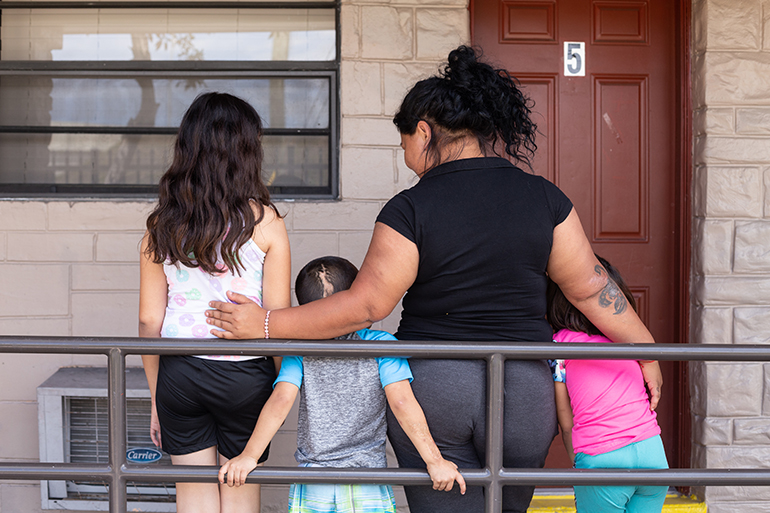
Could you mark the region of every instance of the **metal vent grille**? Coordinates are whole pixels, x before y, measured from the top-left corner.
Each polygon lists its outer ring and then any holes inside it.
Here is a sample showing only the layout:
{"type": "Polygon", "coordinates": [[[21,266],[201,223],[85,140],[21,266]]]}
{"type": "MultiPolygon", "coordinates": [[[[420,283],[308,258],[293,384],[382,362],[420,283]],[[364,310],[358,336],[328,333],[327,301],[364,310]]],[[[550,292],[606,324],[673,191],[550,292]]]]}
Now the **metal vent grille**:
{"type": "MultiPolygon", "coordinates": [[[[67,461],[74,463],[108,463],[108,398],[80,397],[66,397],[65,402],[65,448],[67,461]]],[[[149,435],[151,403],[150,399],[127,399],[127,447],[154,447],[149,435]]],[[[175,494],[174,483],[139,483],[129,482],[127,489],[130,500],[174,502],[175,494]]],[[[68,497],[92,500],[108,500],[106,483],[80,481],[67,481],[68,497]]],[[[170,457],[166,453],[157,464],[170,464],[170,457]]]]}

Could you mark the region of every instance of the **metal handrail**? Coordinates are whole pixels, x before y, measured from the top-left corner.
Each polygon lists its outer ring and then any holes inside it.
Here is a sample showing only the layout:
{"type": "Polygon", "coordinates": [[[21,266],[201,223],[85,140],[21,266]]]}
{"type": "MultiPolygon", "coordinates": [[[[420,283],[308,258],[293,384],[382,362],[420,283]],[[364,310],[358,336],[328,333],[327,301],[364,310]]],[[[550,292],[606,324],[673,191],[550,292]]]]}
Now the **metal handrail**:
{"type": "MultiPolygon", "coordinates": [[[[527,360],[549,358],[587,359],[643,359],[709,361],[770,361],[770,345],[681,344],[631,344],[547,343],[408,341],[344,341],[254,340],[248,341],[87,337],[22,337],[0,336],[0,353],[36,353],[103,354],[108,357],[109,441],[109,461],[107,465],[60,463],[0,463],[0,479],[82,479],[103,480],[109,484],[110,512],[126,513],[126,482],[140,479],[147,482],[181,481],[186,482],[211,482],[216,480],[218,467],[174,466],[164,468],[126,463],[125,357],[129,355],[155,354],[254,354],[273,356],[296,354],[311,356],[408,356],[419,358],[483,359],[487,361],[487,466],[482,469],[463,469],[462,473],[468,485],[485,487],[486,513],[499,513],[502,509],[502,487],[508,485],[548,485],[552,486],[641,484],[674,486],[737,485],[751,486],[770,485],[770,469],[687,469],[647,470],[507,469],[502,467],[503,399],[504,363],[506,359],[527,360]]],[[[330,483],[377,483],[403,485],[430,484],[426,471],[411,469],[348,469],[259,467],[249,476],[248,481],[254,483],[330,483]]]]}

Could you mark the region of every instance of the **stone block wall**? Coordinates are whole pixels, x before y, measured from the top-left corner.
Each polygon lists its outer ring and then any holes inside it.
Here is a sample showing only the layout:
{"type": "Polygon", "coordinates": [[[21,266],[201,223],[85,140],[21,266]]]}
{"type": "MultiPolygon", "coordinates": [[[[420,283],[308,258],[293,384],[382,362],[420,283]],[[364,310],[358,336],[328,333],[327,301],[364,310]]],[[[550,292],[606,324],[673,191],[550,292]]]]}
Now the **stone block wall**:
{"type": "MultiPolygon", "coordinates": [[[[770,81],[770,0],[694,0],[693,5],[693,63],[694,153],[692,325],[694,343],[763,344],[770,341],[770,81]]],[[[760,362],[740,363],[709,362],[691,364],[691,382],[693,425],[693,466],[704,468],[768,468],[770,464],[770,364],[760,362]]],[[[706,498],[711,513],[741,512],[770,512],[770,487],[710,487],[698,492],[706,498]]]]}
{"type": "MultiPolygon", "coordinates": [[[[340,199],[332,201],[283,201],[277,205],[285,217],[291,243],[293,277],[308,260],[330,254],[344,256],[359,266],[365,256],[377,212],[391,196],[414,183],[413,173],[404,166],[399,136],[390,119],[411,84],[436,72],[439,64],[456,45],[469,42],[468,0],[343,0],[341,11],[341,100],[340,199]]],[[[138,310],[138,248],[153,201],[57,200],[0,200],[0,335],[105,336],[136,336],[138,310]]],[[[103,356],[0,354],[0,441],[0,461],[38,461],[36,387],[62,366],[107,365],[103,356]]],[[[0,482],[0,511],[40,511],[40,495],[38,481],[0,482]]],[[[270,465],[293,465],[296,421],[286,423],[271,451],[270,465]]],[[[286,487],[264,487],[262,512],[286,511],[286,487]]],[[[374,327],[394,331],[397,325],[398,311],[374,327]]],[[[128,365],[141,366],[139,357],[129,357],[128,365]]]]}
{"type": "MultiPolygon", "coordinates": [[[[693,343],[767,343],[770,339],[770,68],[770,0],[693,0],[692,92],[694,116],[693,260],[691,329],[693,343]]],[[[323,254],[339,254],[360,265],[366,252],[375,216],[388,197],[413,183],[413,174],[404,166],[397,133],[390,120],[411,83],[434,72],[450,49],[469,40],[467,0],[342,0],[340,200],[281,202],[292,244],[293,274],[307,261],[323,254]]],[[[152,201],[34,201],[0,200],[0,333],[10,335],[135,336],[138,293],[137,248],[152,201]]],[[[770,363],[708,363],[692,363],[693,467],[767,467],[770,463],[770,363]]],[[[0,450],[0,461],[36,461],[38,457],[36,387],[62,365],[105,365],[104,356],[0,355],[0,450]]],[[[701,491],[712,513],[755,511],[770,513],[770,487],[711,487],[701,491]]],[[[0,482],[0,511],[39,511],[39,488],[36,481],[0,482]]],[[[295,428],[289,422],[272,452],[281,464],[291,464],[295,428]]],[[[263,511],[285,511],[285,489],[265,490],[263,511]]],[[[396,313],[379,326],[384,329],[395,330],[396,313]]],[[[137,357],[128,365],[140,365],[137,357]]]]}

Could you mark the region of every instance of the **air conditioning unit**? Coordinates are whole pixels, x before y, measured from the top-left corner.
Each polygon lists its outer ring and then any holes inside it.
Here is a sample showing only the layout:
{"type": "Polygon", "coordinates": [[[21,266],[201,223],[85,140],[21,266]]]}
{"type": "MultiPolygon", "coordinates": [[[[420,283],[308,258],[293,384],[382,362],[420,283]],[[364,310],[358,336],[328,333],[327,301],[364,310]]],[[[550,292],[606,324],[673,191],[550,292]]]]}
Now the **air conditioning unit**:
{"type": "MultiPolygon", "coordinates": [[[[108,421],[107,368],[68,367],[61,368],[37,388],[40,453],[40,462],[108,463],[108,421]]],[[[107,483],[68,480],[64,481],[41,481],[42,509],[97,511],[109,511],[109,497],[107,483]]],[[[127,437],[127,449],[154,448],[149,435],[151,400],[143,368],[126,368],[127,437]]],[[[159,512],[175,512],[175,483],[138,483],[128,482],[128,511],[159,512]]],[[[171,465],[169,456],[165,453],[157,465],[171,465]]]]}

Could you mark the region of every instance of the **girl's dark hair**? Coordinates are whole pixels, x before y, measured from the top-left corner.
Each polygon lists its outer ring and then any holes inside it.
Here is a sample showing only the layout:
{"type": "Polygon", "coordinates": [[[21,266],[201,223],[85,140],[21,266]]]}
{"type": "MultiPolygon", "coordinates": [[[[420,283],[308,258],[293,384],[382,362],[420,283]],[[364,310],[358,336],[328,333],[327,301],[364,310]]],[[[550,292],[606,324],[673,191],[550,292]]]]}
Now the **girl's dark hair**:
{"type": "Polygon", "coordinates": [[[349,289],[359,270],[350,262],[344,258],[333,256],[327,256],[312,260],[299,272],[295,282],[295,292],[299,304],[302,305],[328,296],[337,292],[349,289]]]}
{"type": "Polygon", "coordinates": [[[474,136],[485,154],[493,153],[502,156],[499,152],[502,145],[505,153],[517,161],[528,164],[537,147],[535,143],[536,126],[530,119],[532,102],[524,96],[518,86],[518,81],[505,70],[496,68],[478,60],[480,53],[467,46],[461,46],[449,53],[447,65],[440,74],[418,82],[407,94],[393,120],[401,134],[410,135],[415,132],[418,122],[422,120],[429,124],[433,133],[426,152],[426,164],[429,169],[441,163],[441,151],[448,145],[468,135],[474,136]]]}
{"type": "Polygon", "coordinates": [[[216,264],[220,255],[227,268],[241,275],[237,252],[253,234],[254,227],[263,219],[265,206],[275,209],[261,175],[263,152],[261,144],[262,122],[254,108],[246,102],[229,94],[212,92],[199,95],[193,102],[183,117],[175,143],[172,164],[159,181],[159,203],[147,219],[148,239],[148,254],[152,255],[155,263],[167,262],[188,267],[198,267],[211,274],[223,271],[216,264]],[[257,205],[259,214],[256,218],[250,202],[257,205]]]}
{"type": "MultiPolygon", "coordinates": [[[[568,301],[556,283],[549,279],[547,291],[548,304],[547,319],[555,332],[564,329],[577,332],[582,332],[591,335],[603,335],[600,330],[593,325],[584,314],[568,301]]],[[[625,296],[632,308],[637,311],[636,302],[630,290],[617,269],[602,257],[595,255],[599,262],[605,269],[610,280],[614,282],[625,296]]]]}

